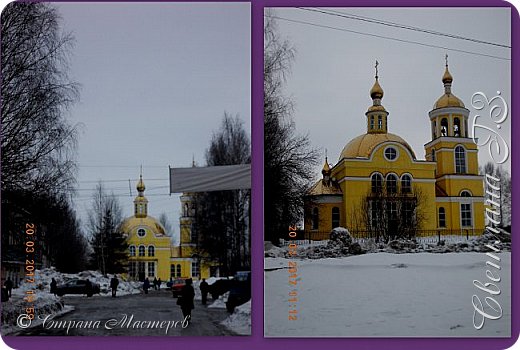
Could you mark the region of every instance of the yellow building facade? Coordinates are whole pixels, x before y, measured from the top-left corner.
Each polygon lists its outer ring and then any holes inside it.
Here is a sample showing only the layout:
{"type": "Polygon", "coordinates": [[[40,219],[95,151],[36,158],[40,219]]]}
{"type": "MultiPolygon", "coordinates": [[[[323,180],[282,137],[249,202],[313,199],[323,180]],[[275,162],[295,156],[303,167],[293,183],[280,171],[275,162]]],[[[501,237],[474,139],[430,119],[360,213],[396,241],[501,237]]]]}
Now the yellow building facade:
{"type": "Polygon", "coordinates": [[[377,231],[395,232],[410,231],[414,235],[434,231],[441,234],[481,234],[484,230],[484,196],[483,177],[478,174],[478,149],[472,138],[468,138],[468,124],[469,110],[465,108],[464,103],[451,92],[453,79],[447,67],[442,78],[444,93],[435,103],[432,110],[428,112],[431,128],[431,140],[425,144],[425,159],[418,159],[409,144],[401,137],[389,132],[388,112],[382,104],[384,92],[379,83],[376,64],[375,82],[370,92],[372,104],[365,113],[367,132],[349,141],[341,152],[337,164],[331,165],[326,157],[322,172],[322,178],[315,183],[305,197],[304,231],[306,237],[322,239],[335,227],[345,227],[355,234],[370,235],[377,231]]]}
{"type": "Polygon", "coordinates": [[[180,221],[180,245],[173,245],[171,235],[158,220],[148,214],[148,199],[144,196],[145,186],[142,176],[136,186],[138,194],[134,200],[134,215],[124,220],[121,226],[121,231],[125,234],[128,246],[128,269],[127,274],[129,279],[142,281],[146,278],[159,278],[163,281],[167,281],[173,278],[188,278],[199,279],[218,275],[218,266],[197,254],[195,236],[192,228],[192,224],[194,215],[190,195],[186,194],[181,195],[181,202],[183,209],[180,221]]]}

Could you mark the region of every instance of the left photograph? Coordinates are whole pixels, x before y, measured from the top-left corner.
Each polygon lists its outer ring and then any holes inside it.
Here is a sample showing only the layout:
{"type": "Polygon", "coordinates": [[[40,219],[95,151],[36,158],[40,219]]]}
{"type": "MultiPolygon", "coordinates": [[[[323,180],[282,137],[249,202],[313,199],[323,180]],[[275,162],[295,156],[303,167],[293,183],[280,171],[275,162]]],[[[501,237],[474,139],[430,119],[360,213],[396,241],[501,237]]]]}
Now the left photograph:
{"type": "Polygon", "coordinates": [[[10,3],[1,14],[1,302],[1,336],[239,336],[251,334],[251,153],[250,90],[251,82],[250,3],[57,3],[10,3]]]}

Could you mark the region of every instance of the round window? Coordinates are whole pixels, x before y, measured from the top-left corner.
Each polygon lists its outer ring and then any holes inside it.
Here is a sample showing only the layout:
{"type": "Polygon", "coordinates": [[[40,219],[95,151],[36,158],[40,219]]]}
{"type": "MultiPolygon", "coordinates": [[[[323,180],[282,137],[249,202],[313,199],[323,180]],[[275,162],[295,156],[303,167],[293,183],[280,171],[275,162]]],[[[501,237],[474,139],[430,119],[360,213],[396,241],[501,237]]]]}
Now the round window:
{"type": "Polygon", "coordinates": [[[139,229],[138,229],[137,234],[139,237],[143,237],[147,234],[146,233],[145,229],[141,229],[143,228],[139,229]]]}
{"type": "Polygon", "coordinates": [[[392,161],[396,160],[398,153],[395,147],[387,147],[384,152],[384,155],[387,160],[392,161]]]}

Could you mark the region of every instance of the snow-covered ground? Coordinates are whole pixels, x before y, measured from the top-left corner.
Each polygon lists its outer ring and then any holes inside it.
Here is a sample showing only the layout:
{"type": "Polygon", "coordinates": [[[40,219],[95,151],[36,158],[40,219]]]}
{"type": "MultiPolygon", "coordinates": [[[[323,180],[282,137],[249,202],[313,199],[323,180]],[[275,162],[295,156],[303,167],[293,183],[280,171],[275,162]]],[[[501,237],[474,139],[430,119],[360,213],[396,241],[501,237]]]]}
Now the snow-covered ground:
{"type": "Polygon", "coordinates": [[[220,323],[236,333],[242,335],[251,335],[251,301],[248,302],[235,308],[234,312],[227,318],[220,323]]]}
{"type": "Polygon", "coordinates": [[[337,258],[310,260],[292,260],[297,262],[297,286],[289,285],[289,258],[265,258],[265,336],[296,336],[367,337],[509,337],[511,333],[511,252],[505,252],[497,254],[501,258],[499,271],[486,265],[486,261],[494,261],[484,253],[467,252],[438,254],[424,253],[401,254],[377,253],[337,258]],[[478,331],[473,325],[472,295],[477,294],[484,304],[484,298],[490,295],[473,286],[473,279],[483,283],[492,282],[485,276],[488,269],[502,278],[497,284],[502,292],[494,298],[500,303],[504,315],[498,320],[486,320],[484,327],[478,331]],[[298,320],[288,321],[290,303],[298,312],[298,320]],[[297,290],[298,301],[289,303],[289,290],[297,290]]]}

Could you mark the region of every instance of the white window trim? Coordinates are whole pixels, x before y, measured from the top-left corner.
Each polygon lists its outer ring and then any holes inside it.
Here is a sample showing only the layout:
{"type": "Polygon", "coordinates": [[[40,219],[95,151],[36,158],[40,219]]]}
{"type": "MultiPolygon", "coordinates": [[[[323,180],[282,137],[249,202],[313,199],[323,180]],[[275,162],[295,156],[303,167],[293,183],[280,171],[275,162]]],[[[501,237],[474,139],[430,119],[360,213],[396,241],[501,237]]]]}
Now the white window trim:
{"type": "Polygon", "coordinates": [[[384,158],[388,161],[390,162],[394,162],[398,160],[400,155],[399,149],[398,148],[393,146],[394,145],[388,145],[388,146],[384,148],[383,153],[384,158]],[[395,150],[396,154],[395,158],[393,159],[389,159],[386,154],[386,151],[391,148],[395,150]]]}
{"type": "Polygon", "coordinates": [[[468,172],[468,153],[466,147],[465,147],[461,144],[457,144],[453,149],[454,162],[454,166],[455,174],[462,175],[467,174],[468,172]],[[459,146],[463,148],[464,152],[464,165],[465,171],[460,173],[457,172],[457,163],[456,150],[459,146]]]}

